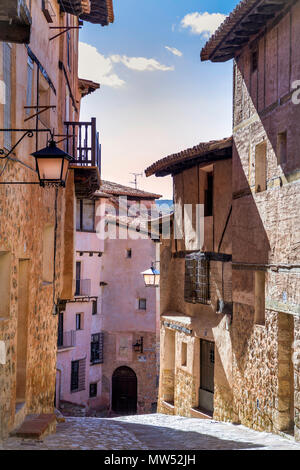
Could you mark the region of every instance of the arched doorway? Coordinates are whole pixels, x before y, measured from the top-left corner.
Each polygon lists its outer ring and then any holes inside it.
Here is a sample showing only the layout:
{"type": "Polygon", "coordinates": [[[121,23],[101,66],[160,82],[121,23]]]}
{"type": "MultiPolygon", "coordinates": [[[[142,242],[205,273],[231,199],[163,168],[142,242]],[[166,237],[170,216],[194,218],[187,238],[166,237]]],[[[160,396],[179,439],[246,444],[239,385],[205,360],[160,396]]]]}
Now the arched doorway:
{"type": "Polygon", "coordinates": [[[137,378],[135,372],[129,367],[124,366],[116,369],[113,374],[112,379],[112,408],[114,412],[121,414],[135,414],[137,411],[137,378]]]}

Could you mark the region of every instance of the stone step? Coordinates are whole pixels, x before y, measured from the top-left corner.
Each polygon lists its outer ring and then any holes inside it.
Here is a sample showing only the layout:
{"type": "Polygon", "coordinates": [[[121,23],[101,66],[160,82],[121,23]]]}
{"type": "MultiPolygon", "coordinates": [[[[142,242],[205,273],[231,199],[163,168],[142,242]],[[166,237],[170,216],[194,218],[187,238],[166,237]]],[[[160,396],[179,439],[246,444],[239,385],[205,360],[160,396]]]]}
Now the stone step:
{"type": "Polygon", "coordinates": [[[198,408],[191,408],[191,417],[201,419],[210,419],[210,421],[213,417],[213,413],[207,410],[202,409],[198,408]]]}
{"type": "Polygon", "coordinates": [[[20,427],[14,430],[10,435],[23,438],[29,438],[38,439],[47,434],[55,431],[56,425],[56,417],[54,413],[49,414],[27,415],[20,427]]]}

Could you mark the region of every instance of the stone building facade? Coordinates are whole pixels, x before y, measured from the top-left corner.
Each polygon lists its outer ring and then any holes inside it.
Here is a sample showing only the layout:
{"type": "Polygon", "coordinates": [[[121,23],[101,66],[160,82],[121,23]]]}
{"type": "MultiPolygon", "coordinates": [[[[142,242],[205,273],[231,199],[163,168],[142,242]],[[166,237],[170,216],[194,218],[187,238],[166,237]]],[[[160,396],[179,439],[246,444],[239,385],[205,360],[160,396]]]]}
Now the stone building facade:
{"type": "Polygon", "coordinates": [[[219,141],[206,143],[168,157],[154,164],[146,170],[146,175],[164,176],[172,173],[174,184],[174,200],[175,206],[173,225],[170,239],[167,233],[161,233],[161,248],[160,257],[161,269],[160,292],[161,333],[161,348],[159,402],[158,410],[165,413],[193,417],[208,417],[213,415],[215,419],[226,420],[235,420],[232,404],[232,352],[230,327],[232,310],[231,265],[232,235],[231,208],[232,138],[219,141]],[[204,211],[197,220],[196,215],[201,206],[204,211]],[[198,225],[202,217],[202,228],[198,225]],[[189,212],[190,206],[193,212],[189,212]]]}
{"type": "Polygon", "coordinates": [[[232,235],[233,267],[232,279],[234,308],[232,334],[234,393],[234,406],[242,423],[260,430],[287,431],[300,440],[299,421],[300,404],[299,397],[299,377],[300,278],[299,274],[300,248],[300,229],[299,218],[300,196],[300,159],[299,155],[300,135],[299,131],[300,113],[299,99],[300,57],[298,51],[300,32],[300,1],[258,2],[249,0],[241,2],[207,44],[202,52],[202,60],[225,61],[234,58],[233,187],[232,235]]]}
{"type": "Polygon", "coordinates": [[[139,233],[129,227],[139,218],[133,206],[141,203],[149,213],[160,196],[102,180],[100,190],[95,192],[92,199],[77,199],[76,264],[76,290],[74,300],[67,303],[65,311],[61,313],[61,327],[63,331],[59,335],[59,346],[57,358],[57,404],[64,413],[99,414],[148,413],[154,410],[157,402],[157,289],[145,288],[142,274],[156,258],[156,244],[149,237],[147,233],[141,238],[139,233]],[[142,340],[144,349],[135,352],[132,346],[142,340]],[[105,236],[101,235],[106,227],[108,231],[105,236]],[[80,370],[74,370],[77,362],[80,370]],[[108,225],[112,230],[110,239],[108,225]]]}
{"type": "MultiPolygon", "coordinates": [[[[67,151],[66,136],[66,122],[78,122],[79,116],[81,93],[78,86],[78,30],[81,14],[85,13],[87,21],[95,19],[90,1],[79,2],[14,0],[7,2],[3,0],[0,4],[0,79],[0,143],[1,152],[0,171],[0,285],[1,292],[0,323],[0,438],[6,435],[21,424],[26,415],[53,413],[54,405],[57,333],[57,310],[64,300],[73,298],[74,260],[74,228],[75,192],[84,183],[87,187],[90,176],[89,170],[78,180],[81,164],[76,153],[68,149],[76,161],[69,173],[65,188],[39,187],[36,169],[30,153],[45,147],[50,136],[49,129],[54,130],[55,138],[61,148],[67,151]],[[52,38],[65,27],[72,27],[69,31],[52,38]],[[32,182],[37,184],[7,184],[12,182],[32,182]],[[32,128],[34,136],[25,135],[32,128]],[[23,140],[14,148],[23,134],[23,140]]],[[[108,24],[110,17],[104,0],[101,24],[108,24]]]]}

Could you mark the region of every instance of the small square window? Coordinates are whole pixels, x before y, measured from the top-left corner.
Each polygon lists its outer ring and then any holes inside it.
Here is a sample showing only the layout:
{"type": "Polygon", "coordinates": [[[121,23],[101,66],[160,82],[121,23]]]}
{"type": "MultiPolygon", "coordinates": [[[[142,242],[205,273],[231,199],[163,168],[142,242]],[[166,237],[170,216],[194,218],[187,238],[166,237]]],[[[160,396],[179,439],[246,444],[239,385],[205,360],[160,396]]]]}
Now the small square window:
{"type": "Polygon", "coordinates": [[[93,300],[95,301],[92,301],[92,315],[96,315],[98,313],[97,304],[97,300],[93,300]]]}
{"type": "Polygon", "coordinates": [[[91,383],[89,389],[89,396],[90,398],[98,396],[97,395],[97,383],[91,383]]]}
{"type": "Polygon", "coordinates": [[[82,315],[81,313],[77,313],[76,316],[76,330],[80,330],[83,329],[82,315]]]}
{"type": "Polygon", "coordinates": [[[126,257],[129,259],[133,258],[132,257],[132,249],[127,249],[126,252],[126,257]]]}
{"type": "Polygon", "coordinates": [[[182,342],[181,357],[181,365],[186,367],[187,365],[187,344],[186,342],[182,342]]]}
{"type": "Polygon", "coordinates": [[[147,302],[146,299],[139,299],[139,310],[146,310],[146,306],[147,302]]]}

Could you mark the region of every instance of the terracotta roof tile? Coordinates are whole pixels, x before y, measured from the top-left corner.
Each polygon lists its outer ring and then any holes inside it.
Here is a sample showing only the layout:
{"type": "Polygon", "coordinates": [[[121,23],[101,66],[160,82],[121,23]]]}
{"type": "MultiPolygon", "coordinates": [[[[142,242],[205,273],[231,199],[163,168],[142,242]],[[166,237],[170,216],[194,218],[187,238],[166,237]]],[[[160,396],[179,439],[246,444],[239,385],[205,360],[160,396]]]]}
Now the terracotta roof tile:
{"type": "Polygon", "coordinates": [[[220,26],[206,44],[201,53],[201,61],[213,60],[222,62],[231,59],[235,56],[235,52],[245,45],[252,36],[256,35],[265,28],[266,24],[291,3],[289,0],[275,0],[273,3],[269,0],[242,0],[220,26]],[[249,14],[254,15],[251,19],[252,26],[247,30],[248,25],[243,24],[243,20],[247,19],[249,14]],[[242,37],[233,33],[238,29],[244,29],[242,37]]]}
{"type": "Polygon", "coordinates": [[[137,189],[118,184],[113,182],[102,180],[101,185],[99,190],[95,192],[95,196],[102,197],[109,197],[110,195],[123,196],[133,197],[139,199],[158,199],[163,196],[153,193],[147,192],[137,189]]]}
{"type": "Polygon", "coordinates": [[[81,93],[82,97],[84,97],[92,93],[98,89],[100,88],[100,84],[89,80],[79,78],[78,81],[79,92],[81,93]]]}
{"type": "Polygon", "coordinates": [[[101,24],[102,26],[106,26],[114,22],[113,0],[90,0],[91,9],[89,14],[83,13],[80,16],[81,19],[95,24],[101,24]]]}
{"type": "Polygon", "coordinates": [[[224,149],[232,147],[232,137],[231,137],[220,140],[216,140],[204,143],[201,143],[196,146],[192,148],[187,149],[178,153],[173,154],[162,159],[156,162],[146,169],[145,172],[146,176],[148,177],[154,174],[158,176],[163,176],[172,173],[172,169],[177,165],[181,163],[185,163],[190,160],[200,158],[209,154],[215,151],[224,149]]]}

